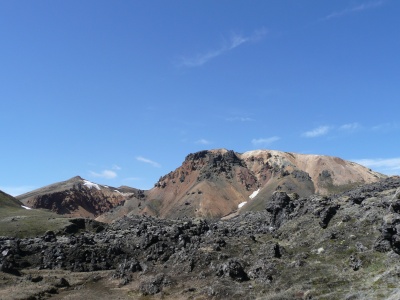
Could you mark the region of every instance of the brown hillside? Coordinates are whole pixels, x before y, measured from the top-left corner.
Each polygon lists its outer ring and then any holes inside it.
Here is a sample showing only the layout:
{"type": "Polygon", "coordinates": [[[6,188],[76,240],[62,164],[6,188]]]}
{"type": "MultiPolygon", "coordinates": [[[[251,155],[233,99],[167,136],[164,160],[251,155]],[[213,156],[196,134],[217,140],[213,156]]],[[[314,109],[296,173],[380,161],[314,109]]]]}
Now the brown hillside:
{"type": "Polygon", "coordinates": [[[218,218],[229,214],[238,210],[239,204],[247,202],[242,209],[249,210],[263,209],[273,192],[278,190],[297,194],[302,197],[317,193],[325,195],[331,193],[347,190],[359,184],[375,182],[385,177],[362,166],[339,158],[319,155],[309,155],[267,150],[259,150],[247,152],[242,154],[224,149],[202,151],[188,155],[182,165],[174,171],[161,178],[156,184],[154,188],[148,191],[145,212],[157,216],[174,218],[184,216],[192,216],[218,218]]]}
{"type": "Polygon", "coordinates": [[[19,196],[18,199],[26,205],[32,208],[42,208],[50,210],[56,213],[68,216],[94,218],[118,206],[123,205],[125,201],[134,197],[140,194],[139,190],[131,188],[123,187],[120,190],[116,188],[97,184],[83,179],[79,175],[68,180],[50,185],[19,196]]]}

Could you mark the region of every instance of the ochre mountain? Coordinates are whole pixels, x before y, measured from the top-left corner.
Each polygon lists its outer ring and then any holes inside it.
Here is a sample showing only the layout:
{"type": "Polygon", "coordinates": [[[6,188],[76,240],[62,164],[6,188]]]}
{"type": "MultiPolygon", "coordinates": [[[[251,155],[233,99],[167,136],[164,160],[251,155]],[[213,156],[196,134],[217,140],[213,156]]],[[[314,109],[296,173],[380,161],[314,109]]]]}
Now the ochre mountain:
{"type": "Polygon", "coordinates": [[[33,208],[42,208],[50,210],[58,214],[62,214],[68,216],[94,218],[118,206],[123,205],[126,200],[135,197],[135,195],[140,195],[140,191],[136,189],[125,187],[117,188],[101,185],[85,180],[78,176],[68,180],[50,185],[16,197],[27,206],[33,208]]]}
{"type": "Polygon", "coordinates": [[[155,187],[147,192],[146,203],[143,212],[162,217],[174,218],[184,216],[192,216],[217,218],[222,217],[236,211],[240,205],[242,210],[257,210],[264,209],[267,202],[275,191],[283,191],[289,193],[296,193],[298,197],[305,197],[316,193],[324,195],[347,190],[357,185],[374,182],[386,177],[358,164],[334,157],[319,155],[309,155],[266,150],[249,151],[242,154],[224,149],[203,151],[188,155],[181,166],[163,177],[156,183],[155,187]]]}
{"type": "Polygon", "coordinates": [[[302,154],[269,150],[257,150],[243,153],[239,156],[245,161],[246,165],[257,178],[259,189],[257,195],[244,206],[242,210],[259,210],[265,208],[266,201],[270,199],[274,191],[283,191],[289,193],[295,193],[301,197],[306,197],[315,194],[326,195],[346,191],[351,189],[359,185],[375,182],[387,177],[387,176],[373,171],[361,165],[335,157],[322,155],[302,154]]]}

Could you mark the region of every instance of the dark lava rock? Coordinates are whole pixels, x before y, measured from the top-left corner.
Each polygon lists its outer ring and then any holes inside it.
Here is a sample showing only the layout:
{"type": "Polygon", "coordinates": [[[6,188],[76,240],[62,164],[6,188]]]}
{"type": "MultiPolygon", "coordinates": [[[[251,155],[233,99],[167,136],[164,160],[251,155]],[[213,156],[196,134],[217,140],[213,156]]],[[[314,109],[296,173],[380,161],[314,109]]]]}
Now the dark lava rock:
{"type": "Polygon", "coordinates": [[[31,277],[30,280],[35,283],[39,282],[43,280],[43,276],[42,276],[38,275],[40,276],[31,277]]]}
{"type": "Polygon", "coordinates": [[[266,210],[271,214],[270,221],[271,225],[278,228],[289,219],[289,214],[294,211],[294,206],[289,196],[284,192],[274,192],[271,199],[266,206],[266,210]]]}
{"type": "Polygon", "coordinates": [[[260,254],[261,254],[266,258],[280,258],[282,255],[282,249],[278,243],[273,242],[271,243],[266,243],[260,247],[260,254]]]}
{"type": "Polygon", "coordinates": [[[320,221],[319,223],[322,228],[327,228],[329,222],[336,213],[340,206],[336,204],[332,204],[328,206],[320,213],[320,221]]]}
{"type": "Polygon", "coordinates": [[[382,225],[380,230],[381,234],[375,243],[374,249],[381,252],[386,252],[391,249],[400,255],[400,214],[392,213],[384,216],[382,225]]]}
{"type": "Polygon", "coordinates": [[[273,277],[276,273],[275,264],[270,261],[263,258],[261,259],[257,260],[250,268],[248,272],[248,275],[250,279],[265,283],[273,281],[273,277]]]}
{"type": "Polygon", "coordinates": [[[69,282],[64,278],[60,278],[60,280],[59,278],[55,284],[54,283],[55,287],[59,288],[68,287],[70,286],[69,282]]]}
{"type": "Polygon", "coordinates": [[[362,266],[362,262],[360,258],[357,257],[352,255],[351,257],[350,255],[349,263],[350,267],[355,271],[359,270],[362,266]]]}
{"type": "Polygon", "coordinates": [[[0,271],[18,276],[22,275],[21,274],[18,270],[18,267],[16,263],[13,259],[4,259],[0,264],[0,271]]]}
{"type": "Polygon", "coordinates": [[[379,252],[388,252],[392,249],[391,244],[392,243],[388,240],[383,238],[379,238],[375,243],[374,246],[374,250],[375,250],[379,252]]]}
{"type": "Polygon", "coordinates": [[[122,280],[123,285],[129,283],[131,280],[131,274],[140,271],[144,270],[143,269],[139,262],[135,259],[130,259],[132,260],[126,261],[126,260],[117,267],[114,273],[113,277],[116,278],[121,278],[122,280]]]}
{"type": "Polygon", "coordinates": [[[44,236],[43,239],[46,242],[52,242],[56,241],[56,236],[54,232],[52,231],[47,231],[44,236]]]}
{"type": "Polygon", "coordinates": [[[238,260],[234,259],[229,259],[228,261],[220,265],[217,270],[216,275],[219,276],[228,276],[237,281],[244,281],[249,280],[248,276],[244,270],[241,264],[238,260]]]}

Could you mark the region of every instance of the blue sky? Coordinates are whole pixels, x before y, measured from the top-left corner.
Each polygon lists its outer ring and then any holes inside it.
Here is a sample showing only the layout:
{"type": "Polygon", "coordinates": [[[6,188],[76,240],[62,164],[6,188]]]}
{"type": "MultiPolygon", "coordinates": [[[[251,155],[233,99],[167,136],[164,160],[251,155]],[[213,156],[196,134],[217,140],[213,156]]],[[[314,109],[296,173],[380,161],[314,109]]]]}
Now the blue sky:
{"type": "Polygon", "coordinates": [[[125,185],[145,189],[150,189],[160,177],[180,166],[187,154],[205,149],[226,148],[241,152],[257,149],[271,149],[294,152],[331,155],[363,163],[375,170],[390,174],[400,174],[400,53],[400,1],[388,0],[222,1],[16,1],[2,0],[0,4],[0,116],[1,156],[0,189],[15,195],[78,175],[95,182],[115,186],[125,185]]]}

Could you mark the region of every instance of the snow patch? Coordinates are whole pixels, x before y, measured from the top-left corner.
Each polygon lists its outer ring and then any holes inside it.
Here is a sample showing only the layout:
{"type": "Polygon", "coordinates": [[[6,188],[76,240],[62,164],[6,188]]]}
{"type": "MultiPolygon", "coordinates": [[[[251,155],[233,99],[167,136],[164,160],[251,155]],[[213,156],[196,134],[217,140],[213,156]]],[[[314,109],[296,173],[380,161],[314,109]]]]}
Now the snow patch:
{"type": "Polygon", "coordinates": [[[239,209],[244,206],[247,202],[246,200],[245,202],[241,202],[238,206],[239,209]]]}
{"type": "Polygon", "coordinates": [[[100,189],[99,185],[86,180],[84,180],[84,185],[88,187],[90,189],[93,187],[97,189],[97,190],[101,190],[100,189]]]}
{"type": "Polygon", "coordinates": [[[249,197],[250,199],[254,199],[252,198],[256,197],[260,190],[260,187],[259,189],[253,192],[249,197]]]}
{"type": "Polygon", "coordinates": [[[317,249],[317,253],[320,254],[324,252],[326,250],[322,247],[317,249]]]}
{"type": "Polygon", "coordinates": [[[127,197],[134,195],[134,193],[125,193],[121,192],[118,190],[113,190],[116,192],[124,196],[129,196],[127,197]]]}
{"type": "Polygon", "coordinates": [[[32,210],[32,208],[22,205],[21,206],[21,207],[28,210],[32,210]]]}

